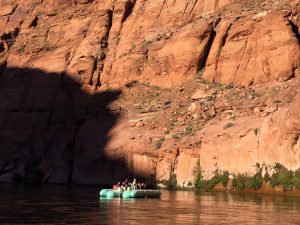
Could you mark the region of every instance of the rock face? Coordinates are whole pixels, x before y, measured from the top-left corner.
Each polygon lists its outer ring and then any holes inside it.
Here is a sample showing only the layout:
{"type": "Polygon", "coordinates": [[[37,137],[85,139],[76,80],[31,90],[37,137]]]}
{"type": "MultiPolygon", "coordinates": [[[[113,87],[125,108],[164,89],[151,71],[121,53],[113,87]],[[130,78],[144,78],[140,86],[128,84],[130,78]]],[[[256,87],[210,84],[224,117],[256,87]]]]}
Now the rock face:
{"type": "Polygon", "coordinates": [[[203,1],[175,0],[148,1],[144,0],[2,0],[0,7],[0,181],[48,182],[53,183],[111,184],[125,177],[139,177],[150,183],[155,180],[166,181],[175,173],[179,185],[185,185],[193,180],[195,166],[199,160],[208,177],[217,169],[238,173],[253,172],[255,163],[271,163],[279,162],[291,169],[299,168],[299,101],[295,98],[300,72],[299,1],[259,1],[207,0],[203,1]],[[263,95],[274,82],[280,82],[281,89],[275,91],[285,96],[285,100],[263,95]],[[239,98],[230,88],[248,87],[253,85],[262,85],[261,97],[256,93],[240,89],[239,98]],[[194,87],[198,81],[203,82],[194,87]]]}
{"type": "Polygon", "coordinates": [[[265,83],[276,80],[281,81],[286,81],[292,77],[299,76],[299,60],[300,56],[299,49],[299,41],[292,24],[283,12],[266,12],[252,18],[254,20],[244,19],[231,23],[221,22],[216,28],[217,36],[207,61],[207,68],[204,74],[204,78],[212,82],[227,83],[238,85],[247,86],[253,84],[265,83]]]}
{"type": "MultiPolygon", "coordinates": [[[[81,83],[97,86],[119,86],[134,81],[141,80],[158,86],[169,87],[178,85],[193,78],[199,71],[205,69],[203,78],[211,82],[228,83],[245,86],[253,84],[265,83],[276,80],[283,81],[299,75],[299,58],[298,3],[291,3],[290,11],[275,8],[270,6],[271,10],[258,12],[260,7],[252,8],[243,2],[231,4],[231,0],[221,1],[160,1],[153,3],[146,1],[77,1],[73,0],[63,1],[54,0],[50,1],[20,1],[5,1],[1,3],[1,20],[2,52],[8,51],[10,47],[5,45],[5,39],[13,42],[17,35],[21,35],[11,51],[10,57],[20,57],[13,53],[17,50],[26,53],[41,57],[41,50],[46,49],[51,50],[51,61],[60,58],[59,63],[65,63],[65,70],[81,83]],[[235,15],[237,9],[243,10],[242,16],[235,15]]],[[[22,63],[28,62],[27,58],[22,63]]]]}
{"type": "Polygon", "coordinates": [[[229,171],[234,174],[243,173],[255,174],[256,168],[256,163],[271,165],[275,163],[279,163],[292,170],[297,170],[300,166],[300,143],[299,138],[300,132],[299,115],[299,95],[295,97],[295,102],[288,108],[283,109],[265,118],[248,117],[235,120],[233,126],[224,130],[224,123],[219,123],[215,125],[209,126],[202,131],[198,132],[195,137],[188,142],[193,143],[193,147],[188,148],[184,145],[180,147],[177,154],[165,154],[162,160],[157,163],[157,179],[161,181],[168,180],[170,175],[169,170],[173,171],[177,176],[177,184],[181,186],[187,186],[189,182],[193,182],[195,169],[199,160],[204,177],[209,178],[213,176],[216,170],[225,171],[229,171]]]}
{"type": "Polygon", "coordinates": [[[276,160],[294,170],[299,169],[300,151],[299,131],[300,125],[300,107],[300,103],[299,99],[300,95],[298,94],[290,108],[284,110],[275,114],[269,118],[265,120],[262,126],[261,131],[261,135],[259,140],[258,153],[258,162],[264,162],[268,164],[276,160]],[[274,151],[275,148],[278,151],[274,151]]]}

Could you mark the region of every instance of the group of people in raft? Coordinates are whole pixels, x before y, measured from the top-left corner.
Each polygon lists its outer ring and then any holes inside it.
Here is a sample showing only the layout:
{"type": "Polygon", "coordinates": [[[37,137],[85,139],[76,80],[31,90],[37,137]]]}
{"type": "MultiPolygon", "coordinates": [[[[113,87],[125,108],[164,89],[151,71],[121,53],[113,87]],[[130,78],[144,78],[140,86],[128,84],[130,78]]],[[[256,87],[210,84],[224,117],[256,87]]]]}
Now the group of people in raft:
{"type": "Polygon", "coordinates": [[[114,191],[117,191],[119,195],[126,191],[139,190],[146,189],[146,184],[142,183],[138,183],[136,179],[135,180],[134,178],[132,183],[129,183],[127,179],[121,184],[121,182],[118,182],[118,184],[114,185],[113,186],[114,191]]]}

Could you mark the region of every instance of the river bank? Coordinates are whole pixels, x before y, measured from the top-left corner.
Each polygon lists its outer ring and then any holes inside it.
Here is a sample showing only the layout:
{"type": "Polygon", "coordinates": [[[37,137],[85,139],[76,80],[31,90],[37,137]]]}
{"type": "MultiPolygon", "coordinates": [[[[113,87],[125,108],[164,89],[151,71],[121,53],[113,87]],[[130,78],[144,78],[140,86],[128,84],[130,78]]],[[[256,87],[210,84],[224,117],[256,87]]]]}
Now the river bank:
{"type": "Polygon", "coordinates": [[[279,196],[296,197],[300,197],[300,190],[295,187],[292,187],[292,190],[285,191],[283,185],[278,185],[274,187],[269,183],[264,182],[260,188],[256,190],[251,188],[239,189],[234,188],[232,185],[232,181],[231,178],[228,182],[228,185],[224,186],[221,182],[211,189],[206,188],[202,189],[198,189],[194,187],[183,187],[169,188],[165,186],[160,188],[161,190],[178,191],[199,192],[209,192],[216,193],[220,192],[234,194],[251,194],[249,195],[257,194],[270,195],[279,196]]]}

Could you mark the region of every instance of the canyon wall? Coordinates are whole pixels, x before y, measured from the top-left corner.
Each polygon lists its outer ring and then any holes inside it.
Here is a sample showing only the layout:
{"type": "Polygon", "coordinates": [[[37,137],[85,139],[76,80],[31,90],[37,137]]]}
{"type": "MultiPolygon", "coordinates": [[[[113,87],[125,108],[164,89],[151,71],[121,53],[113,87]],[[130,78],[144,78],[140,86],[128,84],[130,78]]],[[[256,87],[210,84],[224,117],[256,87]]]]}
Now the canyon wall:
{"type": "Polygon", "coordinates": [[[110,184],[126,177],[139,177],[150,183],[156,179],[160,182],[167,181],[172,173],[177,174],[178,185],[184,185],[193,180],[195,167],[198,161],[208,177],[217,169],[238,173],[254,173],[256,163],[274,164],[276,161],[293,170],[300,168],[299,153],[299,103],[297,95],[300,72],[300,37],[299,32],[300,18],[298,1],[225,1],[124,0],[120,1],[102,0],[13,0],[3,0],[0,4],[0,175],[0,181],[48,182],[53,183],[110,184]]]}

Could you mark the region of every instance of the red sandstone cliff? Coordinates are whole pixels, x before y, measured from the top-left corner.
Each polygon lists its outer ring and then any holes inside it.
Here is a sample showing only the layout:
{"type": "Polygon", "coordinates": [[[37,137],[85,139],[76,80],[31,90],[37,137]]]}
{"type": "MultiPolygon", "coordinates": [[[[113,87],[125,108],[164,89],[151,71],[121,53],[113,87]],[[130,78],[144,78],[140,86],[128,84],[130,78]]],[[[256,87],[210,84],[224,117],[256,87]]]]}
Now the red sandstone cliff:
{"type": "Polygon", "coordinates": [[[128,0],[122,1],[100,0],[28,0],[3,0],[0,4],[0,155],[0,180],[22,179],[32,181],[39,179],[45,182],[58,183],[72,182],[91,184],[99,183],[109,184],[127,176],[139,176],[152,180],[168,180],[171,173],[176,173],[178,182],[182,186],[193,179],[195,166],[198,160],[208,176],[217,169],[238,173],[254,172],[256,163],[272,164],[278,161],[290,169],[300,168],[299,117],[299,103],[297,95],[300,72],[300,6],[298,1],[210,1],[128,0]]]}

